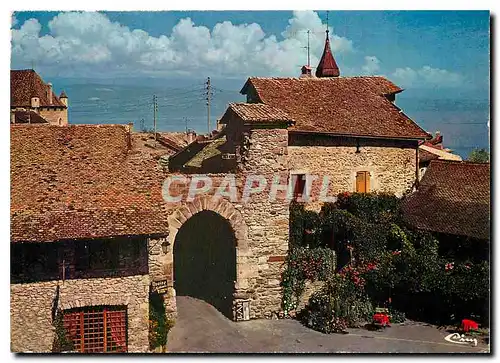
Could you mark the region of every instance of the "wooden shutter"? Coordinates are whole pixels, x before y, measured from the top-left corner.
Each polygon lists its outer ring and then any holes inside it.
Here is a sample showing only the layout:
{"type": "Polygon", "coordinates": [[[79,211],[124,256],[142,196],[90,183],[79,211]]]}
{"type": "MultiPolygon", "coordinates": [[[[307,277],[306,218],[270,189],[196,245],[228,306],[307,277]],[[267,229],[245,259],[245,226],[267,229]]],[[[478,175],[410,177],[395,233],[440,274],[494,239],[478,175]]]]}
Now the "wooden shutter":
{"type": "Polygon", "coordinates": [[[370,192],[370,173],[365,171],[361,171],[356,173],[356,192],[361,193],[366,193],[370,192]]]}
{"type": "Polygon", "coordinates": [[[305,190],[306,180],[306,175],[302,174],[296,174],[295,176],[296,178],[294,188],[294,199],[296,200],[301,197],[305,190]]]}

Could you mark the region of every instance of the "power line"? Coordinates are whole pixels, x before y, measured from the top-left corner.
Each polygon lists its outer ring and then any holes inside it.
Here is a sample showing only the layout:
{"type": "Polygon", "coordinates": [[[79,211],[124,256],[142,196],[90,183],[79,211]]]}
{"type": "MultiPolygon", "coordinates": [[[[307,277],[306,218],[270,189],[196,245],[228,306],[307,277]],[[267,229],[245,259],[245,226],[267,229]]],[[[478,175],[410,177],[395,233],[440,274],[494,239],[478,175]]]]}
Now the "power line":
{"type": "Polygon", "coordinates": [[[207,78],[206,87],[207,113],[207,124],[208,132],[209,136],[211,132],[210,125],[210,106],[211,96],[213,96],[211,88],[211,82],[210,77],[207,78]]]}
{"type": "Polygon", "coordinates": [[[154,141],[155,139],[154,145],[156,148],[156,138],[157,138],[156,134],[157,128],[156,123],[158,108],[157,99],[156,95],[153,95],[153,101],[154,119],[154,141]]]}

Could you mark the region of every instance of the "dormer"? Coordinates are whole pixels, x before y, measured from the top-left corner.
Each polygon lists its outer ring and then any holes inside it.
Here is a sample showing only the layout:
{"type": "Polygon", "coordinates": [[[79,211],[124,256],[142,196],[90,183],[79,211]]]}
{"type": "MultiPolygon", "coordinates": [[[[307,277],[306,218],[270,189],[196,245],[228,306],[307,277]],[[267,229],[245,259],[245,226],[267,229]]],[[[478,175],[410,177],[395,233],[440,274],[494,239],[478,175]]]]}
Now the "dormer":
{"type": "Polygon", "coordinates": [[[40,98],[38,97],[31,97],[31,108],[39,108],[40,106],[40,98]]]}

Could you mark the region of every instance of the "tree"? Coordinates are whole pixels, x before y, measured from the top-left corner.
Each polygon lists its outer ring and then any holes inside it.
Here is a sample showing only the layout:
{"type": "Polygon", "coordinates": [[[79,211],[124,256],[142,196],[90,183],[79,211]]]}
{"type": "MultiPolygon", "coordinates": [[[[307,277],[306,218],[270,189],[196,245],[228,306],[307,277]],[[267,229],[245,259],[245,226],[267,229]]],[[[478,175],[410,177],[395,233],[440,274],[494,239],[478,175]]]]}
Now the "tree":
{"type": "Polygon", "coordinates": [[[490,156],[489,153],[486,149],[482,149],[477,148],[473,150],[472,150],[470,154],[468,155],[467,160],[468,161],[482,163],[489,163],[490,156]]]}

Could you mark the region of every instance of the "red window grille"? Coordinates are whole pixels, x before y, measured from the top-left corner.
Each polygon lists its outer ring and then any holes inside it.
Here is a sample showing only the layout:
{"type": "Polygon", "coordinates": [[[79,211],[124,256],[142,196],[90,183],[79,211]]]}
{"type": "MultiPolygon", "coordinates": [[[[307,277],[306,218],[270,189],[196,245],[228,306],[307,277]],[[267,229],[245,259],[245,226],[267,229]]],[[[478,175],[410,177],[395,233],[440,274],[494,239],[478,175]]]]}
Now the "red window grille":
{"type": "Polygon", "coordinates": [[[74,350],[83,353],[110,352],[118,353],[127,351],[127,316],[125,307],[103,306],[98,306],[94,307],[87,307],[79,309],[73,309],[64,311],[64,328],[69,339],[73,342],[74,350]]]}

